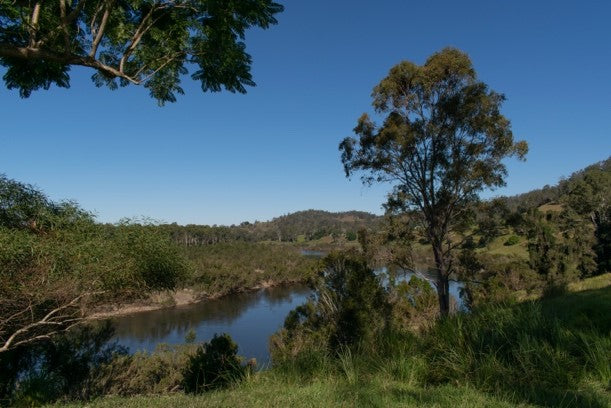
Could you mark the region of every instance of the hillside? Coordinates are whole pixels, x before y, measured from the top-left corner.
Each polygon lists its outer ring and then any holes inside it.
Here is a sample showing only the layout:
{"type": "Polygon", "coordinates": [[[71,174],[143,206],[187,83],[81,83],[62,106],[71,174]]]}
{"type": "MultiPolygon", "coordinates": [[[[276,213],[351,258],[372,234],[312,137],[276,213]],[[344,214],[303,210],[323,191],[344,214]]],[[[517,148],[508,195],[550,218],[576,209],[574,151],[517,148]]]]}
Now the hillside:
{"type": "Polygon", "coordinates": [[[513,211],[520,209],[536,208],[549,203],[556,203],[564,193],[565,195],[568,188],[571,184],[583,179],[585,175],[594,170],[600,170],[606,173],[611,172],[611,156],[605,160],[593,164],[581,170],[575,172],[567,178],[563,178],[555,185],[551,186],[547,185],[541,188],[512,196],[506,196],[500,197],[506,204],[509,209],[513,211]]]}
{"type": "Polygon", "coordinates": [[[351,241],[355,240],[359,229],[376,229],[383,217],[361,211],[331,212],[320,210],[306,210],[284,215],[265,222],[244,222],[239,225],[226,226],[190,225],[182,226],[175,224],[167,224],[160,226],[169,232],[176,243],[187,245],[203,245],[234,241],[256,242],[265,241],[296,242],[310,241],[326,237],[340,238],[351,241]]]}

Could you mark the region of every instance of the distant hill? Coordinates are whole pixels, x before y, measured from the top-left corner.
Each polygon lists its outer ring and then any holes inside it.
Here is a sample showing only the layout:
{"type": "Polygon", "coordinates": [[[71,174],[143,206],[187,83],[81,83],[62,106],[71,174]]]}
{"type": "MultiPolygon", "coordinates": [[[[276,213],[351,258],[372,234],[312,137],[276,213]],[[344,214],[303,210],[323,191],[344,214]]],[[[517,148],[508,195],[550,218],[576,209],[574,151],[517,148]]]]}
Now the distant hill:
{"type": "Polygon", "coordinates": [[[239,225],[224,226],[191,225],[181,226],[174,224],[168,224],[161,226],[169,231],[176,242],[187,245],[201,245],[235,241],[257,242],[262,241],[276,241],[291,242],[316,240],[327,236],[351,241],[356,239],[358,229],[376,229],[383,218],[367,212],[359,211],[333,212],[310,209],[280,216],[265,222],[244,222],[239,225]]]}
{"type": "Polygon", "coordinates": [[[567,186],[572,182],[583,178],[586,173],[595,169],[599,169],[607,172],[611,172],[611,156],[605,160],[596,163],[574,173],[566,179],[561,179],[556,185],[552,186],[547,185],[539,189],[532,190],[528,192],[512,196],[500,197],[511,211],[515,211],[519,209],[537,208],[547,204],[557,204],[560,198],[565,192],[567,186]]]}
{"type": "Polygon", "coordinates": [[[350,239],[355,239],[357,230],[364,228],[376,228],[382,218],[370,213],[359,211],[335,212],[331,212],[319,210],[307,210],[289,214],[275,218],[269,222],[273,229],[277,231],[278,239],[292,241],[299,239],[312,240],[319,239],[325,236],[332,235],[338,236],[343,235],[350,239]]]}
{"type": "MultiPolygon", "coordinates": [[[[350,241],[355,240],[359,229],[376,230],[381,224],[384,217],[361,211],[332,212],[321,210],[310,209],[280,216],[264,222],[244,222],[238,225],[226,226],[190,225],[182,226],[175,224],[162,225],[172,236],[176,242],[186,245],[201,245],[237,241],[254,242],[267,241],[300,242],[318,240],[325,237],[350,241]]],[[[525,210],[531,208],[541,208],[546,211],[558,211],[562,208],[558,205],[562,196],[571,182],[583,178],[586,173],[595,169],[611,172],[611,157],[603,161],[594,164],[572,174],[569,178],[561,180],[557,185],[549,186],[512,196],[498,198],[504,202],[510,211],[525,210]]]]}

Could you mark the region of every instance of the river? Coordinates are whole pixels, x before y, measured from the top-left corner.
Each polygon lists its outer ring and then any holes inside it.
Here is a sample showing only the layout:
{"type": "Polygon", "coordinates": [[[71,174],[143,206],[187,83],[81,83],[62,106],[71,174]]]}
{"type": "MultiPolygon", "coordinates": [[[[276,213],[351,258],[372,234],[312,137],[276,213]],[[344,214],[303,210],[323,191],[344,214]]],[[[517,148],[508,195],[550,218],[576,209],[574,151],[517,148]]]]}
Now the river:
{"type": "MultiPolygon", "coordinates": [[[[256,358],[260,366],[269,363],[269,337],[281,327],[289,311],[304,303],[312,291],[304,285],[291,285],[268,288],[257,291],[230,295],[219,299],[205,301],[195,304],[122,316],[113,319],[116,332],[115,339],[119,345],[128,347],[131,353],[141,350],[152,352],[158,343],[181,344],[185,342],[185,337],[192,329],[196,336],[196,342],[208,341],[216,333],[228,333],[239,346],[238,353],[247,358],[256,358]]],[[[461,307],[459,296],[460,284],[452,281],[450,291],[461,307]]],[[[409,279],[412,274],[407,274],[404,279],[409,279]]]]}

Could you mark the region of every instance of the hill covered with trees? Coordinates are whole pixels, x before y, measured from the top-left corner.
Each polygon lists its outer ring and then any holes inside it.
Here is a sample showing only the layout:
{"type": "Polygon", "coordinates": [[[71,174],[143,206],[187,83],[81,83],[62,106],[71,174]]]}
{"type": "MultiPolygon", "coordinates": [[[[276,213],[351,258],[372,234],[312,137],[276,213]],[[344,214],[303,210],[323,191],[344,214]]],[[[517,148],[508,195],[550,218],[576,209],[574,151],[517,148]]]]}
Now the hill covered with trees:
{"type": "Polygon", "coordinates": [[[174,241],[183,245],[205,245],[233,241],[256,242],[267,241],[290,242],[299,242],[312,241],[327,237],[352,241],[356,240],[358,231],[362,229],[377,229],[383,217],[361,211],[331,212],[320,210],[306,210],[284,215],[265,222],[244,222],[239,225],[226,226],[190,225],[164,224],[159,227],[169,232],[174,241]]]}

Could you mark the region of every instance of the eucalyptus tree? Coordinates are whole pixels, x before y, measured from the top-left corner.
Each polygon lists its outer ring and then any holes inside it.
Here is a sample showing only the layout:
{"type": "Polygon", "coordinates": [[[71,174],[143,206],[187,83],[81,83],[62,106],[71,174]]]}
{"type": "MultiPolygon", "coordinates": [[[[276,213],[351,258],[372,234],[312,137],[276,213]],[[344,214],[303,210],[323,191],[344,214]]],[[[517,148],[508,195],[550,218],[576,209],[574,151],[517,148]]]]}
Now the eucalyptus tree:
{"type": "Polygon", "coordinates": [[[251,27],[267,28],[277,22],[275,15],[283,10],[283,6],[270,0],[56,0],[52,1],[16,0],[0,0],[0,64],[6,68],[4,80],[8,89],[18,89],[22,97],[28,97],[33,90],[48,89],[52,84],[68,88],[70,79],[69,73],[71,66],[83,66],[95,71],[92,78],[96,86],[107,86],[113,89],[131,84],[145,86],[159,103],[174,102],[177,94],[183,94],[180,78],[193,68],[192,79],[201,82],[202,91],[219,91],[223,88],[232,92],[246,93],[245,86],[255,86],[250,71],[251,57],[245,50],[244,38],[246,30],[251,27]]]}
{"type": "Polygon", "coordinates": [[[346,137],[339,146],[347,178],[358,171],[364,183],[389,183],[393,186],[386,203],[388,210],[413,213],[431,244],[435,264],[437,289],[441,314],[446,315],[450,309],[449,280],[454,268],[454,250],[458,244],[452,236],[462,225],[469,208],[481,191],[504,185],[507,172],[502,160],[513,155],[523,160],[528,148],[524,141],[515,142],[509,120],[499,112],[505,96],[492,90],[478,79],[469,57],[458,49],[446,48],[429,57],[422,66],[405,60],[393,67],[388,74],[374,89],[372,95],[375,113],[384,119],[379,125],[366,114],[361,115],[354,130],[356,137],[346,137]]]}

